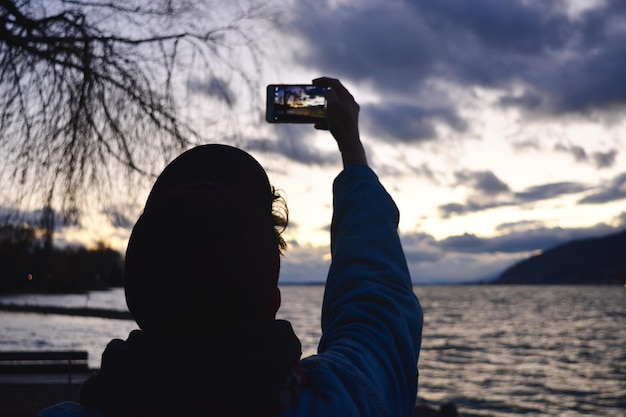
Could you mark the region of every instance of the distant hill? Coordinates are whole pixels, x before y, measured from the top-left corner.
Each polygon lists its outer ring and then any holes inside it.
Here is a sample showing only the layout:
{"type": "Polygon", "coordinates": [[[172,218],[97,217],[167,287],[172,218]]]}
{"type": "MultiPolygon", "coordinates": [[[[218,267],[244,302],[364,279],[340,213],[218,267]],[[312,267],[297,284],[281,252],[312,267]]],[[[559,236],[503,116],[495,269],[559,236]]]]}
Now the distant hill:
{"type": "Polygon", "coordinates": [[[547,250],[540,254],[519,262],[503,272],[496,280],[492,281],[493,284],[626,284],[626,230],[619,233],[599,238],[593,238],[573,241],[547,250]]]}

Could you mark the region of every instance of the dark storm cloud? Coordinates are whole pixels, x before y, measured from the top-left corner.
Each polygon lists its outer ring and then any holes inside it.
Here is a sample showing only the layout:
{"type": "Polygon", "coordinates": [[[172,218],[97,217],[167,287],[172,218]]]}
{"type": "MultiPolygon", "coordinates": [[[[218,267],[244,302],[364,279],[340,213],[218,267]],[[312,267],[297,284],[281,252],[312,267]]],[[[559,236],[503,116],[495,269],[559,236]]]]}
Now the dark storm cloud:
{"type": "Polygon", "coordinates": [[[576,40],[568,50],[578,55],[574,58],[568,60],[561,69],[561,75],[556,70],[550,80],[545,79],[537,83],[538,87],[549,87],[548,82],[554,82],[553,86],[549,91],[553,92],[557,103],[563,111],[576,111],[594,108],[605,108],[616,104],[623,105],[626,98],[626,83],[620,81],[623,77],[626,66],[626,43],[623,39],[626,35],[626,3],[622,1],[608,1],[605,5],[586,14],[581,22],[571,24],[571,36],[576,40]]]}
{"type": "Polygon", "coordinates": [[[432,81],[442,80],[466,89],[475,86],[494,88],[504,93],[502,104],[553,113],[576,112],[610,108],[626,104],[626,84],[622,81],[626,65],[626,2],[609,1],[574,18],[569,17],[563,9],[564,2],[543,2],[484,0],[461,2],[454,0],[392,2],[380,0],[364,0],[332,6],[329,2],[296,2],[296,13],[303,18],[295,26],[297,32],[308,44],[298,52],[297,61],[322,72],[369,84],[382,93],[389,107],[403,106],[407,97],[413,97],[415,106],[403,121],[389,116],[390,111],[371,112],[378,126],[401,141],[416,140],[436,136],[432,120],[441,114],[454,115],[438,119],[459,128],[457,103],[449,96],[429,94],[432,81]],[[419,112],[419,106],[438,109],[435,113],[419,112]],[[522,92],[512,93],[514,85],[523,87],[522,92]]]}
{"type": "Polygon", "coordinates": [[[585,197],[578,202],[581,204],[601,204],[619,200],[626,199],[626,173],[623,173],[607,184],[603,186],[597,191],[585,197]]]}

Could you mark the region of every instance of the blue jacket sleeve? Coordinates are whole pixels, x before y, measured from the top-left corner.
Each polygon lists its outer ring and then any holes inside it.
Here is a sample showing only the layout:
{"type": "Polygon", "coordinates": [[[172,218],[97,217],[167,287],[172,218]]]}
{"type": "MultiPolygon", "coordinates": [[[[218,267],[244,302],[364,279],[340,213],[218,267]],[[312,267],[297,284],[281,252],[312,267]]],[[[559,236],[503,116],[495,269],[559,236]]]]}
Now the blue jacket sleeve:
{"type": "Polygon", "coordinates": [[[354,165],[343,171],[334,182],[334,211],[331,232],[332,261],[327,280],[322,311],[322,336],[315,364],[310,364],[314,386],[334,382],[336,390],[344,391],[343,395],[336,393],[337,399],[344,397],[344,405],[359,415],[412,416],[417,390],[417,363],[421,342],[422,310],[412,288],[412,283],[397,231],[399,212],[394,202],[379,182],[374,172],[364,165],[354,165]],[[315,380],[322,373],[317,367],[326,368],[326,375],[315,380]],[[351,400],[355,402],[351,408],[346,405],[351,400]]]}

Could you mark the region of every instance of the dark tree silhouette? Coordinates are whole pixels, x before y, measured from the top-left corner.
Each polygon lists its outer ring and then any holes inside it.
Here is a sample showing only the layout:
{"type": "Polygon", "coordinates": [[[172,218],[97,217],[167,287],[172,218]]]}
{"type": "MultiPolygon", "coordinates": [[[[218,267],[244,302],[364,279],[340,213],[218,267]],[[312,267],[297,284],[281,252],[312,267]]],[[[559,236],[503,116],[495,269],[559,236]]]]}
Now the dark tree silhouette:
{"type": "MultiPolygon", "coordinates": [[[[172,156],[193,143],[203,140],[188,119],[181,116],[180,105],[185,96],[185,87],[199,80],[212,88],[218,100],[225,89],[224,75],[252,88],[256,88],[254,79],[248,77],[240,61],[244,59],[255,65],[262,53],[256,42],[258,24],[270,25],[277,19],[263,1],[141,0],[0,0],[0,204],[23,209],[43,208],[56,211],[73,222],[81,214],[82,203],[96,199],[104,203],[118,192],[115,187],[121,176],[130,179],[148,175],[172,156]]],[[[233,103],[221,96],[222,102],[229,106],[233,103]]]]}
{"type": "Polygon", "coordinates": [[[54,248],[49,252],[45,246],[45,237],[41,237],[39,229],[24,225],[0,224],[0,294],[10,292],[71,292],[105,288],[123,285],[123,264],[121,254],[101,242],[94,248],[89,250],[83,247],[67,247],[63,249],[54,248]]]}

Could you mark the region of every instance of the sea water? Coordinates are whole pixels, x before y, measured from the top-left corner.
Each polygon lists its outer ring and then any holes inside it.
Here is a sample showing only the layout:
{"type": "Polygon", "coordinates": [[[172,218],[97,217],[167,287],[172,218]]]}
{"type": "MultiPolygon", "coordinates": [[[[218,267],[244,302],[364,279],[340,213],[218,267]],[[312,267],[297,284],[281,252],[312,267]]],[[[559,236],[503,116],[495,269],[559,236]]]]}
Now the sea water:
{"type": "MultiPolygon", "coordinates": [[[[626,288],[610,286],[421,286],[414,289],[424,308],[425,321],[419,365],[420,375],[418,397],[433,403],[454,402],[463,416],[626,416],[626,288]]],[[[132,321],[26,313],[0,312],[0,350],[33,349],[51,350],[64,349],[88,350],[91,367],[98,367],[101,353],[111,338],[125,338],[136,325],[132,321]]],[[[315,354],[320,334],[320,311],[323,293],[323,286],[282,286],[283,304],[278,317],[291,321],[302,342],[304,355],[315,354]]],[[[117,289],[80,295],[33,295],[0,297],[0,302],[125,310],[123,291],[117,289]]]]}

